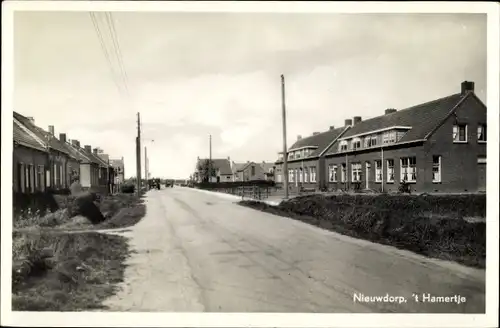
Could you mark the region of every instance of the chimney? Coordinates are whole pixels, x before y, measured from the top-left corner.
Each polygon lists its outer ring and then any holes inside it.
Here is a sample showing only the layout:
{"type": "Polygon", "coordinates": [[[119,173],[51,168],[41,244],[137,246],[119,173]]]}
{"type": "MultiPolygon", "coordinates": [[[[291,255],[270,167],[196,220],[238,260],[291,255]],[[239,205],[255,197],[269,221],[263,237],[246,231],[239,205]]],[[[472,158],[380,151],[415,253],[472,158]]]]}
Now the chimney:
{"type": "Polygon", "coordinates": [[[72,140],[72,144],[77,147],[80,147],[80,142],[77,140],[72,140]]]}
{"type": "Polygon", "coordinates": [[[329,129],[331,131],[335,129],[335,127],[334,126],[330,126],[329,129]]]}
{"type": "Polygon", "coordinates": [[[345,119],[345,124],[346,128],[348,126],[352,126],[353,124],[352,119],[345,119]]]}
{"type": "Polygon", "coordinates": [[[59,136],[59,140],[64,143],[66,143],[66,134],[64,133],[60,133],[59,136]]]}
{"type": "Polygon", "coordinates": [[[48,129],[50,134],[50,135],[54,136],[55,135],[54,131],[54,127],[53,125],[49,125],[48,129]]]}
{"type": "Polygon", "coordinates": [[[474,82],[468,81],[463,81],[461,85],[461,94],[464,95],[468,92],[474,92],[474,82]]]}
{"type": "Polygon", "coordinates": [[[84,147],[85,151],[89,152],[87,153],[92,153],[92,149],[91,145],[85,145],[84,147]]]}
{"type": "Polygon", "coordinates": [[[361,122],[362,120],[363,119],[359,116],[355,116],[354,118],[353,116],[353,125],[355,125],[361,122]]]}
{"type": "Polygon", "coordinates": [[[392,108],[387,109],[385,111],[385,115],[391,114],[397,112],[397,110],[392,108]]]}
{"type": "Polygon", "coordinates": [[[97,155],[98,155],[98,151],[99,149],[98,148],[94,148],[93,151],[94,154],[97,155]]]}
{"type": "Polygon", "coordinates": [[[299,134],[297,137],[297,140],[301,140],[302,138],[301,134],[300,136],[299,134]]]}
{"type": "Polygon", "coordinates": [[[35,124],[34,117],[27,117],[27,118],[30,122],[30,123],[34,125],[35,124]]]}
{"type": "Polygon", "coordinates": [[[321,133],[319,132],[313,132],[313,136],[319,135],[321,133]]]}

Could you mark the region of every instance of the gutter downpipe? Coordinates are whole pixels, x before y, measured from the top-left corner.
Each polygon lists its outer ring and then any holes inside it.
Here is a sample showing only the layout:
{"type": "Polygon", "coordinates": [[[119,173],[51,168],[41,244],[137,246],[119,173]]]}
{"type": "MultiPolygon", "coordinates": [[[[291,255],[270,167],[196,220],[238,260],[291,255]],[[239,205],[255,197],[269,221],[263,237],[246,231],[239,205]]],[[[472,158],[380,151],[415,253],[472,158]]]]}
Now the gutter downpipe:
{"type": "Polygon", "coordinates": [[[381,164],[382,176],[381,187],[381,191],[384,192],[384,157],[383,146],[381,146],[381,164]]]}

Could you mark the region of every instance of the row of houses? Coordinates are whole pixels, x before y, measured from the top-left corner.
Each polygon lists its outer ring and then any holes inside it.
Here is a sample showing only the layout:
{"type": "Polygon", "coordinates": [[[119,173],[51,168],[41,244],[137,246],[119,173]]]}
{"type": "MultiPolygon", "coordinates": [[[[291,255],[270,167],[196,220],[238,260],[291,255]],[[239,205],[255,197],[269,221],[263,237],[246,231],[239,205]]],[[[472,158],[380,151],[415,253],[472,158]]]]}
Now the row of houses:
{"type": "Polygon", "coordinates": [[[287,177],[291,188],[331,189],[331,190],[360,188],[388,192],[397,191],[403,181],[409,184],[412,191],[419,192],[486,192],[486,164],[487,116],[486,105],[474,94],[474,82],[465,81],[461,85],[461,92],[404,109],[388,109],[381,115],[365,120],[358,116],[346,119],[343,127],[331,127],[326,131],[303,138],[299,135],[296,141],[287,151],[287,172],[283,172],[283,152],[279,153],[279,158],[275,163],[275,182],[282,183],[287,177]]]}
{"type": "MultiPolygon", "coordinates": [[[[259,162],[250,161],[244,162],[232,162],[230,157],[223,159],[212,159],[211,161],[214,171],[210,181],[217,182],[255,181],[260,180],[274,180],[274,174],[275,164],[273,163],[263,161],[259,162]]],[[[193,176],[194,181],[202,183],[203,177],[199,169],[204,165],[209,162],[209,159],[203,159],[198,157],[196,167],[193,176]]]]}
{"type": "Polygon", "coordinates": [[[68,140],[66,133],[60,133],[58,138],[55,134],[54,126],[49,126],[48,132],[35,124],[34,118],[24,116],[14,111],[13,116],[13,192],[26,193],[44,192],[50,190],[60,190],[67,189],[75,179],[79,179],[83,189],[104,193],[115,192],[124,180],[124,159],[112,159],[99,148],[94,148],[90,145],[81,146],[79,140],[68,140]]]}

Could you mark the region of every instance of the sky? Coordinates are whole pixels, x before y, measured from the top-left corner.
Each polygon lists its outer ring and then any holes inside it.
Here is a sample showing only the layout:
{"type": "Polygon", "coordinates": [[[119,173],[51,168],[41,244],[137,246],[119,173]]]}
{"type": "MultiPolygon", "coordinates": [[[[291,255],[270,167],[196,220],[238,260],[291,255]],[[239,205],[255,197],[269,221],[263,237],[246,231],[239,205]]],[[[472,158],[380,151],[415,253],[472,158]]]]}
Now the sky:
{"type": "Polygon", "coordinates": [[[26,116],[33,116],[36,124],[46,129],[54,124],[56,134],[66,133],[68,139],[78,139],[81,144],[100,148],[112,158],[124,158],[126,176],[136,176],[135,146],[137,111],[141,114],[143,145],[148,148],[149,170],[153,176],[169,178],[187,178],[194,170],[197,157],[209,157],[209,135],[212,135],[212,158],[230,158],[234,162],[259,161],[275,161],[282,148],[281,94],[280,74],[284,74],[286,83],[287,139],[289,147],[298,137],[328,130],[330,126],[342,127],[345,119],[360,116],[364,119],[382,115],[386,108],[401,109],[459,92],[462,80],[474,81],[477,95],[486,103],[486,14],[394,14],[204,13],[140,12],[113,12],[112,16],[117,37],[117,44],[110,38],[105,13],[95,13],[98,29],[103,37],[104,51],[89,12],[46,12],[16,12],[14,18],[14,110],[26,116]],[[121,58],[125,73],[120,76],[119,63],[121,58]]]}

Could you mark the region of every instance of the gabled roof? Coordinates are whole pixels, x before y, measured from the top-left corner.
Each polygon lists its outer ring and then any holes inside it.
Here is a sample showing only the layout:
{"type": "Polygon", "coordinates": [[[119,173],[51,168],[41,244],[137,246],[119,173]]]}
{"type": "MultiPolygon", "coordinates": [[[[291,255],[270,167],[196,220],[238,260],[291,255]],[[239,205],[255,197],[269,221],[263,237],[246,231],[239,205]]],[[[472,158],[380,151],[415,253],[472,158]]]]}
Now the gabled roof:
{"type": "Polygon", "coordinates": [[[20,124],[16,123],[16,121],[13,121],[13,138],[14,142],[15,142],[26,147],[27,147],[45,152],[47,151],[43,144],[41,143],[32,136],[26,131],[23,128],[20,124]]]}
{"type": "MultiPolygon", "coordinates": [[[[370,132],[399,126],[411,127],[399,141],[394,144],[424,140],[428,134],[434,130],[456,107],[472,93],[467,93],[464,95],[459,93],[418,105],[392,113],[372,118],[358,123],[349,129],[342,137],[342,139],[370,133],[370,132]]],[[[332,154],[337,152],[338,147],[330,147],[326,154],[332,154]]]]}
{"type": "Polygon", "coordinates": [[[70,155],[70,152],[64,144],[48,132],[37,126],[32,123],[30,119],[14,111],[13,114],[14,118],[20,122],[24,126],[32,132],[37,137],[45,142],[48,142],[48,146],[53,149],[65,154],[70,155]]]}
{"type": "Polygon", "coordinates": [[[66,143],[66,146],[70,151],[73,157],[82,163],[91,163],[91,159],[87,156],[85,151],[81,148],[71,144],[69,143],[70,142],[66,143]]]}
{"type": "Polygon", "coordinates": [[[263,171],[265,171],[267,173],[272,169],[274,168],[272,167],[276,165],[273,163],[264,162],[260,163],[260,165],[262,167],[263,171]]]}
{"type": "Polygon", "coordinates": [[[232,162],[232,170],[233,174],[238,172],[243,170],[242,169],[249,163],[238,163],[232,162]]]}
{"type": "Polygon", "coordinates": [[[97,155],[91,152],[89,152],[84,149],[83,150],[84,154],[90,159],[92,163],[97,164],[101,166],[107,167],[108,165],[106,162],[97,155]]]}
{"type": "MultiPolygon", "coordinates": [[[[333,129],[324,132],[301,139],[294,143],[289,149],[289,151],[294,149],[306,147],[316,147],[316,149],[307,157],[300,159],[302,160],[310,158],[318,157],[338,138],[343,135],[349,128],[343,127],[339,128],[333,129]]],[[[275,163],[280,163],[283,162],[279,160],[275,163]]]]}
{"type": "MultiPolygon", "coordinates": [[[[216,169],[219,170],[220,174],[223,175],[232,175],[233,173],[231,167],[230,161],[227,159],[212,159],[213,164],[216,169]]],[[[199,159],[197,163],[197,164],[201,162],[201,161],[205,161],[209,159],[199,159]]]]}

